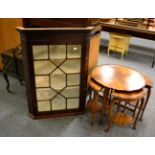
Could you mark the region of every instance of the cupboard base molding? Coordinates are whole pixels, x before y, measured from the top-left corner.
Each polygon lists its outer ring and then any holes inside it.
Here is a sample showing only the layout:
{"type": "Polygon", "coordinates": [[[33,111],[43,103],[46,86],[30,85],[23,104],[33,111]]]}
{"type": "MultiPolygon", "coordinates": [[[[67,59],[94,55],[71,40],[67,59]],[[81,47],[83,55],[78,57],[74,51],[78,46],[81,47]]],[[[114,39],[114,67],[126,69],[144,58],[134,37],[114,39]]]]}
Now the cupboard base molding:
{"type": "Polygon", "coordinates": [[[74,112],[68,113],[64,114],[66,113],[60,114],[56,114],[50,115],[52,114],[40,115],[34,115],[30,113],[28,113],[28,116],[35,120],[40,119],[53,118],[67,116],[80,115],[85,114],[85,112],[82,112],[81,111],[77,112],[76,113],[74,112]]]}

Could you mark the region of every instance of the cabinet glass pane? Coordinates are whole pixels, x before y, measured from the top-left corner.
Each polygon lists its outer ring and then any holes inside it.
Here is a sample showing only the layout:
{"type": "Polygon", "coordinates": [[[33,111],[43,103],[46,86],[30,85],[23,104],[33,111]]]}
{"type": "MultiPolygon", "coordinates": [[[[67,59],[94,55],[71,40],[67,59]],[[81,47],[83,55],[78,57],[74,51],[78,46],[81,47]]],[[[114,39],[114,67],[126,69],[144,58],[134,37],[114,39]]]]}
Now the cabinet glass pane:
{"type": "Polygon", "coordinates": [[[79,85],[80,83],[80,74],[68,74],[67,77],[67,83],[68,87],[70,85],[79,85]]]}
{"type": "Polygon", "coordinates": [[[49,100],[56,95],[56,92],[50,88],[38,88],[40,89],[36,89],[37,99],[38,100],[49,100]]]}
{"type": "Polygon", "coordinates": [[[32,47],[33,54],[33,58],[34,60],[41,59],[48,59],[48,46],[46,45],[37,45],[36,47],[36,45],[32,47]]]}
{"type": "Polygon", "coordinates": [[[56,67],[56,66],[49,61],[47,60],[43,60],[45,61],[34,61],[34,70],[36,75],[39,74],[37,75],[41,74],[42,74],[42,75],[51,73],[56,67]]]}
{"type": "Polygon", "coordinates": [[[50,101],[41,101],[37,102],[38,111],[41,111],[39,112],[44,111],[50,111],[51,107],[50,106],[50,101]]]}
{"type": "Polygon", "coordinates": [[[35,83],[36,87],[49,87],[49,76],[35,76],[35,83]]]}
{"type": "Polygon", "coordinates": [[[59,67],[66,73],[80,73],[80,67],[81,63],[80,59],[68,59],[59,67]]]}
{"type": "Polygon", "coordinates": [[[57,95],[51,102],[52,106],[52,110],[61,110],[66,109],[66,102],[65,98],[60,95],[57,95]]]}
{"type": "Polygon", "coordinates": [[[63,89],[66,85],[66,76],[60,69],[56,69],[51,75],[50,77],[51,83],[51,87],[55,89],[55,90],[59,90],[63,89]]]}
{"type": "Polygon", "coordinates": [[[66,58],[66,45],[50,45],[49,47],[50,55],[50,59],[57,65],[58,65],[63,62],[66,58]]]}
{"type": "Polygon", "coordinates": [[[67,45],[67,58],[80,58],[81,56],[81,45],[67,45]]]}
{"type": "Polygon", "coordinates": [[[76,98],[72,99],[67,99],[67,109],[74,109],[77,108],[75,109],[79,108],[79,98],[76,98]]]}
{"type": "Polygon", "coordinates": [[[71,87],[67,87],[60,93],[67,98],[78,97],[79,97],[79,86],[69,86],[71,87]]]}

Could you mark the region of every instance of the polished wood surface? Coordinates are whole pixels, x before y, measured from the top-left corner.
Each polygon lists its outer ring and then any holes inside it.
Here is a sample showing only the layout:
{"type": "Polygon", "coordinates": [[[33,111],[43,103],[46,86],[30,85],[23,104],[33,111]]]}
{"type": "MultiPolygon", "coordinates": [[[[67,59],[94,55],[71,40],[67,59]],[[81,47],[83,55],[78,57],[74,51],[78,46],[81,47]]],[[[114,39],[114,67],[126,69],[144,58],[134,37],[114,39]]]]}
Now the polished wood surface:
{"type": "Polygon", "coordinates": [[[114,91],[112,92],[112,96],[118,99],[122,99],[127,101],[138,100],[145,96],[146,92],[145,93],[144,89],[139,89],[141,90],[129,92],[119,91],[114,91]]]}
{"type": "Polygon", "coordinates": [[[147,87],[153,87],[153,80],[148,76],[144,74],[142,74],[145,80],[146,86],[147,87]]]}
{"type": "Polygon", "coordinates": [[[88,83],[89,87],[90,87],[95,90],[97,91],[101,91],[104,87],[101,85],[100,85],[97,83],[89,76],[88,79],[88,83]]]}
{"type": "Polygon", "coordinates": [[[91,75],[94,80],[100,84],[108,88],[114,89],[116,90],[127,91],[131,91],[138,90],[144,87],[145,85],[145,80],[143,76],[141,74],[129,67],[120,65],[103,65],[98,67],[93,70],[91,75]]]}
{"type": "Polygon", "coordinates": [[[102,106],[100,123],[102,123],[102,121],[106,111],[106,107],[108,99],[109,94],[111,89],[123,91],[129,91],[127,92],[138,90],[144,87],[145,87],[145,80],[143,76],[144,75],[142,75],[133,69],[129,67],[121,65],[112,65],[106,64],[108,65],[102,65],[97,67],[92,71],[91,76],[94,80],[105,88],[104,91],[103,103],[102,106]]]}
{"type": "MultiPolygon", "coordinates": [[[[111,104],[107,104],[107,100],[109,95],[110,88],[106,88],[105,86],[104,93],[102,108],[100,104],[98,104],[98,96],[99,92],[103,90],[104,87],[103,87],[92,79],[90,74],[88,78],[88,82],[89,86],[94,92],[94,94],[93,99],[91,96],[87,104],[87,107],[90,111],[92,115],[91,123],[92,125],[94,124],[95,116],[97,112],[97,111],[101,112],[101,117],[102,115],[103,117],[106,110],[109,109],[109,118],[110,118],[106,128],[105,131],[108,131],[110,128],[112,123],[120,125],[126,125],[133,124],[133,129],[137,128],[136,127],[137,122],[138,118],[141,122],[147,103],[150,96],[151,87],[153,86],[153,82],[151,79],[151,78],[146,75],[142,74],[143,78],[144,76],[145,84],[146,84],[144,89],[142,89],[135,91],[123,91],[113,90],[111,95],[113,96],[113,100],[109,103],[111,104]],[[119,107],[117,113],[113,114],[112,109],[114,103],[119,107]],[[131,117],[130,115],[125,113],[125,110],[132,112],[132,113],[131,117]],[[119,112],[120,106],[121,108],[121,112],[119,112]],[[144,101],[144,97],[146,96],[146,98],[144,101]],[[125,103],[123,102],[120,101],[125,101],[125,103]],[[148,91],[145,90],[148,89],[148,91]]],[[[101,124],[102,122],[102,117],[101,118],[101,124]]]]}

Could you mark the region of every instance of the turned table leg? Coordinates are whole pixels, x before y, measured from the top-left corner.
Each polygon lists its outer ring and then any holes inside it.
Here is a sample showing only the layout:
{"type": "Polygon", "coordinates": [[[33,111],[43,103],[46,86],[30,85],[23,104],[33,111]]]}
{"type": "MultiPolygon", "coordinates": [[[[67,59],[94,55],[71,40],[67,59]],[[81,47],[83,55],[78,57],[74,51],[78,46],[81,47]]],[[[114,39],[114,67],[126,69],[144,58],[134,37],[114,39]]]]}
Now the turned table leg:
{"type": "Polygon", "coordinates": [[[140,115],[140,119],[138,120],[142,121],[142,118],[146,107],[151,94],[151,86],[149,89],[148,87],[147,96],[145,100],[145,103],[142,109],[142,111],[140,115]]]}
{"type": "Polygon", "coordinates": [[[106,107],[107,103],[110,90],[109,88],[105,88],[104,93],[103,101],[101,113],[100,125],[102,123],[103,119],[104,116],[106,111],[106,107]]]}

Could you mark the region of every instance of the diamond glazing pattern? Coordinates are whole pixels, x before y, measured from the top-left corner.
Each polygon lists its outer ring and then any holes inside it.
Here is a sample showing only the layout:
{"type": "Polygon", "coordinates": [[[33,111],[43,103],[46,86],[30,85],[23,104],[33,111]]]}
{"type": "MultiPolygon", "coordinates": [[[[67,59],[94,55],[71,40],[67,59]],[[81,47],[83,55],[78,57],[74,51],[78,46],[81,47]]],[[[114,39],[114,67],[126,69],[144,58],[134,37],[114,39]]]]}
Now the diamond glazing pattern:
{"type": "Polygon", "coordinates": [[[36,92],[37,102],[38,111],[40,112],[47,111],[52,111],[61,110],[78,109],[79,107],[79,103],[80,83],[81,61],[81,45],[35,45],[32,47],[33,53],[34,67],[36,92]]]}

